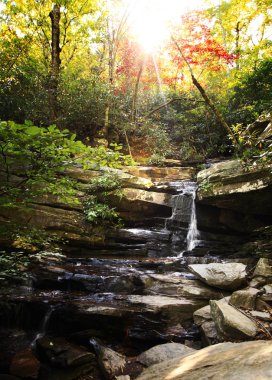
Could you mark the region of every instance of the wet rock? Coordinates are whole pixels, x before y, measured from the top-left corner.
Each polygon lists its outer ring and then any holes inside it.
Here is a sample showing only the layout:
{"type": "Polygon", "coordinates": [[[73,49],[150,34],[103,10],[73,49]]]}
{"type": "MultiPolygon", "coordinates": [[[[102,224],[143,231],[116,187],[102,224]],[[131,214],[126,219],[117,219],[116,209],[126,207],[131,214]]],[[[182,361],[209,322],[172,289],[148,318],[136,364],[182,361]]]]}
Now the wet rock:
{"type": "Polygon", "coordinates": [[[220,338],[225,339],[231,339],[235,340],[240,339],[248,339],[252,338],[256,336],[257,332],[256,324],[249,318],[242,313],[226,303],[215,301],[210,301],[211,310],[211,314],[216,327],[217,332],[220,338]]]}
{"type": "Polygon", "coordinates": [[[154,294],[160,294],[164,295],[171,296],[187,297],[191,299],[217,299],[222,297],[222,293],[204,284],[198,280],[194,280],[183,278],[178,275],[172,274],[153,274],[145,277],[143,280],[145,284],[145,293],[154,294]]]}
{"type": "Polygon", "coordinates": [[[177,358],[157,364],[146,369],[136,380],[155,380],[160,379],[187,380],[211,379],[222,380],[239,380],[243,379],[252,380],[260,379],[265,380],[271,379],[271,365],[272,341],[252,341],[254,342],[232,343],[222,343],[202,349],[193,354],[182,359],[177,358]]]}
{"type": "Polygon", "coordinates": [[[200,279],[205,282],[209,285],[222,289],[235,290],[242,286],[246,281],[246,266],[243,264],[234,262],[232,263],[220,263],[200,264],[190,265],[188,266],[189,270],[193,273],[200,279]]]}
{"type": "MultiPolygon", "coordinates": [[[[82,365],[74,367],[62,368],[54,368],[44,365],[42,366],[39,377],[39,380],[72,380],[80,378],[82,376],[93,372],[93,364],[89,363],[87,363],[82,365]]],[[[90,377],[91,379],[94,377],[90,377]]]]}
{"type": "Polygon", "coordinates": [[[27,350],[16,353],[14,357],[12,359],[10,367],[10,372],[12,375],[19,376],[23,378],[26,378],[37,379],[38,377],[39,372],[40,368],[40,364],[39,360],[35,357],[31,350],[32,349],[27,349],[27,350]]]}
{"type": "Polygon", "coordinates": [[[210,321],[203,322],[200,328],[202,335],[202,339],[205,346],[214,344],[214,343],[218,342],[218,335],[214,321],[210,320],[210,321]]]}
{"type": "Polygon", "coordinates": [[[255,309],[256,299],[260,291],[259,290],[255,288],[250,287],[245,289],[237,291],[233,293],[232,294],[230,300],[230,304],[236,307],[237,308],[248,309],[252,310],[255,309]]]}
{"type": "MultiPolygon", "coordinates": [[[[16,353],[25,351],[30,347],[31,341],[24,330],[14,329],[1,329],[0,332],[0,372],[9,372],[9,368],[11,363],[12,358],[16,355],[16,353]]],[[[15,313],[13,312],[17,309],[13,310],[11,308],[11,312],[15,313]]],[[[7,313],[7,304],[5,310],[7,313]]],[[[12,318],[8,314],[7,317],[12,318]]],[[[3,320],[0,322],[3,323],[3,320]]]]}
{"type": "Polygon", "coordinates": [[[68,367],[76,367],[87,364],[88,366],[93,364],[95,360],[95,356],[90,352],[83,348],[70,343],[63,338],[53,337],[44,337],[37,340],[36,343],[39,354],[43,357],[47,359],[50,364],[55,367],[65,368],[68,367]]]}
{"type": "Polygon", "coordinates": [[[148,367],[154,364],[160,363],[161,361],[166,360],[177,357],[181,358],[185,356],[189,355],[197,351],[182,344],[176,343],[168,343],[164,344],[155,346],[139,355],[137,361],[148,367]]]}
{"type": "Polygon", "coordinates": [[[122,374],[126,365],[127,361],[126,357],[111,349],[103,345],[96,340],[91,338],[90,343],[94,349],[97,355],[99,365],[105,377],[110,380],[117,378],[115,377],[122,374]]]}
{"type": "Polygon", "coordinates": [[[162,317],[167,319],[171,323],[177,322],[176,323],[184,321],[192,318],[193,312],[201,306],[203,306],[208,302],[204,300],[192,300],[184,298],[179,298],[162,296],[144,295],[145,296],[137,295],[131,295],[126,298],[133,304],[137,305],[143,305],[145,309],[154,313],[159,313],[162,317]]]}
{"type": "Polygon", "coordinates": [[[195,325],[201,326],[204,322],[211,320],[212,320],[211,311],[210,305],[208,305],[204,307],[195,311],[193,315],[195,325]]]}

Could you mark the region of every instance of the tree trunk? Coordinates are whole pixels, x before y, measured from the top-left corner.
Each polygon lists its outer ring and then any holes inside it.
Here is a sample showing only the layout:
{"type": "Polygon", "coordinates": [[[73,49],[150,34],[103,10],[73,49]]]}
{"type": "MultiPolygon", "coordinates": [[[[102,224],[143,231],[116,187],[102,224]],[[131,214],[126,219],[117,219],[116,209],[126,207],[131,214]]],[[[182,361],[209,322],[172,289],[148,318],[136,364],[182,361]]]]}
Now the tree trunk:
{"type": "Polygon", "coordinates": [[[137,108],[137,104],[139,88],[140,81],[141,77],[144,67],[145,62],[143,61],[139,69],[137,77],[135,86],[134,91],[132,102],[132,122],[134,123],[136,122],[137,108]]]}
{"type": "Polygon", "coordinates": [[[197,88],[200,93],[206,104],[211,110],[216,118],[219,124],[227,131],[231,138],[233,143],[238,146],[238,142],[236,138],[229,125],[227,124],[219,110],[216,107],[212,101],[209,97],[205,90],[198,81],[195,77],[192,69],[187,59],[183,53],[176,40],[172,36],[172,40],[175,44],[182,57],[186,64],[190,72],[193,84],[197,88]]]}
{"type": "Polygon", "coordinates": [[[59,5],[54,5],[53,9],[50,13],[49,16],[51,20],[51,35],[52,39],[51,46],[51,66],[50,70],[49,91],[49,100],[51,116],[51,122],[56,122],[58,115],[58,101],[57,99],[59,82],[60,68],[61,62],[60,55],[61,51],[60,44],[60,18],[61,14],[59,5]]]}

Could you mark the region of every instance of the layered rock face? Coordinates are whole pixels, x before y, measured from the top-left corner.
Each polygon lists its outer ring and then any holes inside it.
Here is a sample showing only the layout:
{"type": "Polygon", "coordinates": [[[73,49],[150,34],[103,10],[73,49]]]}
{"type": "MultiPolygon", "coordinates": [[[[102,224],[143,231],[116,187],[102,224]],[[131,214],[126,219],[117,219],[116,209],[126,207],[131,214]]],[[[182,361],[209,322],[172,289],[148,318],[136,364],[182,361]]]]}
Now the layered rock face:
{"type": "Polygon", "coordinates": [[[247,166],[239,160],[230,160],[213,164],[210,168],[200,171],[197,176],[198,188],[198,219],[200,225],[208,226],[217,225],[217,229],[230,229],[241,232],[249,232],[259,227],[272,223],[272,174],[271,165],[259,166],[247,166]],[[211,218],[206,218],[208,213],[211,218]]]}

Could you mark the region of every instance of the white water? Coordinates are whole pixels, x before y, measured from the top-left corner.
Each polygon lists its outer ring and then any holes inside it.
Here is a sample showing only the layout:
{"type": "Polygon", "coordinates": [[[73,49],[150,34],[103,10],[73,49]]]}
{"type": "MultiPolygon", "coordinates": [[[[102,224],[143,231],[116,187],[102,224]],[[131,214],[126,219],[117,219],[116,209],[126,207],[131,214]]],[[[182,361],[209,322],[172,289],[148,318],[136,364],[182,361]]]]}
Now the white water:
{"type": "MultiPolygon", "coordinates": [[[[188,230],[186,238],[186,251],[191,251],[197,246],[198,242],[199,233],[197,227],[197,222],[195,201],[197,188],[196,183],[192,182],[188,182],[184,181],[170,184],[175,187],[180,194],[173,197],[173,209],[171,219],[180,223],[188,223],[188,230]]],[[[183,257],[183,252],[179,253],[179,257],[183,257]]]]}
{"type": "Polygon", "coordinates": [[[196,189],[196,187],[192,193],[192,200],[191,215],[190,222],[186,239],[187,243],[187,251],[192,251],[196,246],[198,241],[199,233],[197,227],[196,209],[195,205],[196,189]]]}
{"type": "Polygon", "coordinates": [[[55,307],[51,305],[50,306],[50,307],[46,313],[42,321],[40,329],[37,333],[32,342],[31,345],[32,348],[35,348],[37,340],[45,336],[47,328],[50,318],[52,314],[55,309],[55,307]]]}

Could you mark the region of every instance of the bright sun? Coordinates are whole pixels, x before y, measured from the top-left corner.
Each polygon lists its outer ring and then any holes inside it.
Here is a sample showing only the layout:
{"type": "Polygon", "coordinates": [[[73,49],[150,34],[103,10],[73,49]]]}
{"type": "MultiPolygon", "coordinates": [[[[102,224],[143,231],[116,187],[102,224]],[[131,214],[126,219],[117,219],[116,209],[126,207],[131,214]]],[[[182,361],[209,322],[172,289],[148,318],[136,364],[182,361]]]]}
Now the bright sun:
{"type": "Polygon", "coordinates": [[[191,9],[196,9],[203,8],[205,4],[203,0],[139,0],[128,0],[130,12],[129,22],[132,32],[136,37],[139,42],[147,52],[155,52],[170,36],[170,24],[177,22],[180,16],[187,11],[191,9]]]}

